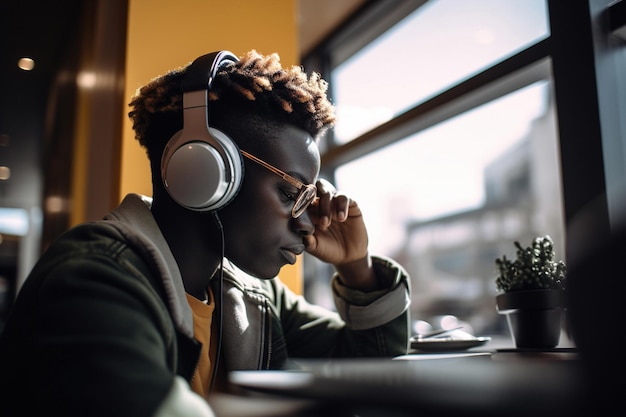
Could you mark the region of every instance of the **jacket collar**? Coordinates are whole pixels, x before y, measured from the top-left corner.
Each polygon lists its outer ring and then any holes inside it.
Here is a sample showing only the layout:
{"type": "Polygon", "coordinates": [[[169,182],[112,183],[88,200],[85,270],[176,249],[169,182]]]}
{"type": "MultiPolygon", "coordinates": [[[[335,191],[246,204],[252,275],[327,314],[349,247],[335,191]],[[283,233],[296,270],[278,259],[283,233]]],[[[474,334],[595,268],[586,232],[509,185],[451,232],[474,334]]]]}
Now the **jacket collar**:
{"type": "Polygon", "coordinates": [[[175,259],[150,210],[152,199],[148,197],[136,194],[128,194],[117,208],[103,218],[118,229],[125,237],[157,270],[162,279],[168,305],[175,325],[185,335],[193,338],[193,317],[191,309],[186,299],[182,278],[175,259]]]}

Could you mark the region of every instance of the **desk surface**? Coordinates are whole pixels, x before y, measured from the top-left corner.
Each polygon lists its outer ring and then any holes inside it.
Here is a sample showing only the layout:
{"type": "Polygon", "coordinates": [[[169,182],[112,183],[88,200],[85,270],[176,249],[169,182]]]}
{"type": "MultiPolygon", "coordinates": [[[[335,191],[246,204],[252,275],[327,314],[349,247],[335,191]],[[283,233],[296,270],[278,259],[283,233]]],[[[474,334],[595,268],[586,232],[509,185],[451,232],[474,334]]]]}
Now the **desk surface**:
{"type": "MultiPolygon", "coordinates": [[[[325,416],[401,417],[419,414],[427,416],[482,416],[532,417],[572,415],[583,405],[582,375],[578,360],[557,360],[553,357],[524,352],[467,352],[463,354],[443,354],[407,355],[396,359],[352,359],[325,361],[302,361],[300,369],[289,371],[243,371],[231,373],[231,379],[239,391],[237,396],[217,395],[211,401],[218,417],[300,416],[305,417],[316,415],[325,416]]],[[[562,356],[572,359],[572,353],[557,352],[562,356]]]]}

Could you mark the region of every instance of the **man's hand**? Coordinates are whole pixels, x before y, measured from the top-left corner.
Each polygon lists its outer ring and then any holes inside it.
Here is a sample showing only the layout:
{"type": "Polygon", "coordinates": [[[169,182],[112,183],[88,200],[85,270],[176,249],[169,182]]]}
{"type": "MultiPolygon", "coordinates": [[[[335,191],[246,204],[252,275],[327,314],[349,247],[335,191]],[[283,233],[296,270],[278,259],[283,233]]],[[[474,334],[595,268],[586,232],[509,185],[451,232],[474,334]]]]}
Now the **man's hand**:
{"type": "Polygon", "coordinates": [[[378,285],[374,276],[368,252],[368,237],[361,211],[357,203],[346,195],[336,191],[335,187],[328,181],[321,179],[317,181],[318,198],[314,204],[308,209],[308,213],[315,226],[315,232],[311,235],[307,235],[303,239],[307,252],[323,261],[334,265],[341,278],[342,283],[349,287],[366,291],[377,289],[378,285]]]}

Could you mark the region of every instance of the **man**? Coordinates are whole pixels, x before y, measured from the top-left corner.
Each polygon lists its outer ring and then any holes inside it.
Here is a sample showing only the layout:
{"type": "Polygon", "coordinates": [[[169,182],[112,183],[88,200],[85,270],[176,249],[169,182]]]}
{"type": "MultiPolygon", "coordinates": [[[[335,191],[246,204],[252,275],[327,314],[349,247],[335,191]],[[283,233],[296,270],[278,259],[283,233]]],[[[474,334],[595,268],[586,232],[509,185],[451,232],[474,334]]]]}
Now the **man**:
{"type": "Polygon", "coordinates": [[[334,123],[334,110],[326,96],[327,84],[316,73],[309,77],[298,67],[283,69],[276,54],[264,56],[252,50],[239,59],[226,50],[201,56],[188,66],[170,71],[139,90],[129,106],[137,141],[146,149],[151,164],[153,188],[152,198],[131,194],[102,221],[81,225],[65,233],[44,254],[21,289],[0,342],[1,415],[119,416],[212,415],[207,400],[212,389],[227,389],[226,372],[239,369],[274,369],[283,367],[288,358],[386,356],[405,354],[409,345],[409,284],[406,272],[392,260],[369,256],[366,230],[358,204],[318,177],[320,162],[317,140],[334,123]],[[274,278],[282,266],[292,263],[304,251],[334,266],[337,272],[332,282],[337,314],[311,305],[274,278]],[[25,396],[33,401],[15,402],[25,396]]]}

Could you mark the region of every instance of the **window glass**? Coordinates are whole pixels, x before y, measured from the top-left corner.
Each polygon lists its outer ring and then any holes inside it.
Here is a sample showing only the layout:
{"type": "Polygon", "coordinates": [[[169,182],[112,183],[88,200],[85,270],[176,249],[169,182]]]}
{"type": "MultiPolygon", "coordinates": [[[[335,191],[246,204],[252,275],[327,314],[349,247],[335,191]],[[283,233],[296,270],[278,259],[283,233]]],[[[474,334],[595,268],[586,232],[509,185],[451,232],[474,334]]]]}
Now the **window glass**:
{"type": "Polygon", "coordinates": [[[412,279],[412,318],[430,321],[438,315],[453,315],[467,323],[479,334],[508,334],[504,320],[495,310],[495,258],[506,254],[509,258],[515,255],[515,239],[528,247],[534,237],[548,234],[554,239],[558,258],[563,258],[563,229],[559,154],[554,110],[551,98],[551,81],[541,81],[528,86],[340,167],[336,171],[336,181],[338,188],[348,190],[362,208],[369,231],[371,252],[394,257],[406,267],[412,279]]]}
{"type": "Polygon", "coordinates": [[[338,122],[334,131],[337,142],[344,143],[441,91],[548,36],[547,8],[544,0],[430,0],[383,35],[333,70],[332,75],[333,98],[337,106],[338,122]]]}

